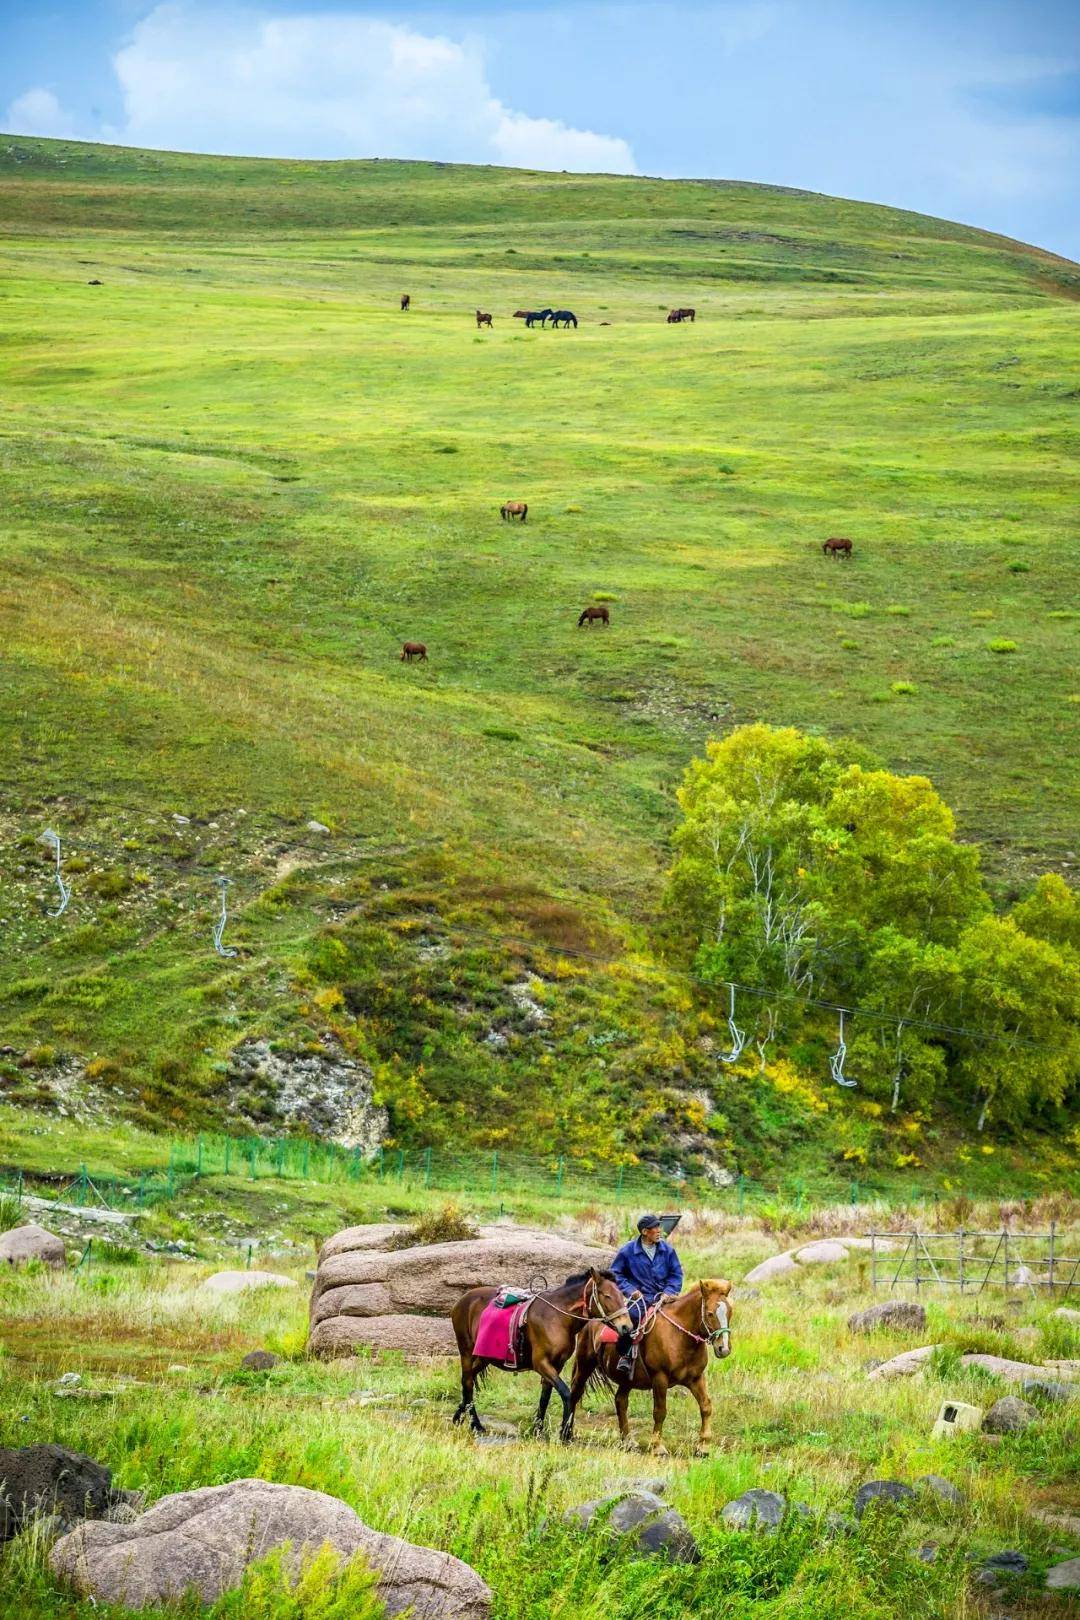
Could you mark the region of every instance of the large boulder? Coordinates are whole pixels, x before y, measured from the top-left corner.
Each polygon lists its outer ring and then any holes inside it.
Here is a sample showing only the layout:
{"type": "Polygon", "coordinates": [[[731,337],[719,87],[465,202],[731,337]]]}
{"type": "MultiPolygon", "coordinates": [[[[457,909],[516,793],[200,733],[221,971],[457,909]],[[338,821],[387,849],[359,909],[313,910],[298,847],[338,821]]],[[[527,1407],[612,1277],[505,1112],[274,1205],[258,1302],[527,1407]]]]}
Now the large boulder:
{"type": "Polygon", "coordinates": [[[462,1293],[481,1285],[551,1286],[590,1267],[607,1268],[611,1260],[611,1252],[549,1233],[502,1226],[484,1229],[478,1238],[389,1251],[372,1249],[363,1238],[358,1248],[351,1234],[364,1233],[364,1228],[351,1228],[324,1243],[312,1290],[310,1352],[322,1356],[349,1354],[359,1345],[400,1349],[412,1354],[455,1354],[457,1345],[446,1319],[462,1293]],[[408,1317],[441,1318],[440,1329],[406,1326],[408,1317]]]}
{"type": "Polygon", "coordinates": [[[227,1270],[218,1272],[205,1279],[201,1286],[204,1292],[219,1295],[230,1295],[265,1288],[293,1288],[297,1286],[294,1280],[281,1274],[256,1269],[246,1270],[227,1270]]]}
{"type": "Polygon", "coordinates": [[[409,1357],[455,1356],[458,1350],[450,1319],[393,1314],[379,1317],[332,1316],[315,1325],[309,1337],[307,1353],[321,1359],[331,1359],[354,1354],[360,1348],[400,1351],[409,1357]]]}
{"type": "Polygon", "coordinates": [[[55,1269],[63,1268],[66,1263],[66,1253],[63,1241],[57,1236],[38,1224],[30,1222],[7,1231],[0,1236],[0,1262],[13,1267],[35,1260],[55,1269]]]}
{"type": "Polygon", "coordinates": [[[920,1371],[940,1346],[930,1345],[906,1351],[872,1368],[867,1375],[871,1381],[887,1381],[901,1377],[910,1376],[920,1371]]]}
{"type": "Polygon", "coordinates": [[[771,1280],[779,1276],[784,1276],[795,1272],[799,1269],[792,1255],[788,1253],[782,1253],[770,1257],[753,1268],[742,1281],[746,1284],[755,1284],[771,1280]]]}
{"type": "Polygon", "coordinates": [[[795,1258],[799,1265],[816,1264],[833,1264],[848,1260],[848,1250],[843,1241],[835,1240],[818,1240],[798,1249],[795,1254],[795,1258]]]}
{"type": "Polygon", "coordinates": [[[287,1546],[287,1567],[297,1571],[306,1556],[329,1544],[344,1562],[359,1554],[378,1575],[377,1592],[391,1617],[409,1609],[418,1620],[485,1620],[493,1598],[489,1588],[470,1567],[454,1557],[371,1530],[345,1502],[319,1491],[245,1478],[225,1484],[167,1496],[131,1524],[85,1523],[56,1543],[48,1559],[55,1575],[69,1580],[84,1597],[134,1608],[175,1600],[192,1589],[208,1604],[240,1585],[247,1565],[287,1546]]]}
{"type": "Polygon", "coordinates": [[[1080,1557],[1074,1557],[1051,1567],[1046,1573],[1046,1587],[1052,1590],[1080,1590],[1080,1557]]]}
{"type": "Polygon", "coordinates": [[[102,1518],[117,1505],[129,1502],[131,1494],[113,1488],[110,1470],[89,1457],[56,1444],[41,1444],[17,1449],[0,1448],[0,1542],[18,1533],[32,1516],[39,1514],[55,1515],[66,1529],[83,1518],[102,1518]]]}
{"type": "Polygon", "coordinates": [[[903,1331],[924,1331],[927,1320],[925,1307],[915,1302],[899,1300],[887,1300],[855,1313],[849,1317],[847,1325],[850,1332],[861,1334],[868,1334],[884,1329],[903,1331]]]}
{"type": "Polygon", "coordinates": [[[885,1479],[868,1481],[858,1489],[854,1499],[854,1515],[860,1520],[873,1503],[877,1509],[887,1508],[908,1507],[917,1500],[916,1492],[908,1485],[900,1481],[885,1479]]]}
{"type": "Polygon", "coordinates": [[[1028,1379],[1039,1376],[1045,1371],[1041,1366],[983,1353],[970,1353],[960,1356],[961,1365],[980,1367],[985,1371],[1001,1378],[1008,1382],[1021,1383],[1028,1379]]]}

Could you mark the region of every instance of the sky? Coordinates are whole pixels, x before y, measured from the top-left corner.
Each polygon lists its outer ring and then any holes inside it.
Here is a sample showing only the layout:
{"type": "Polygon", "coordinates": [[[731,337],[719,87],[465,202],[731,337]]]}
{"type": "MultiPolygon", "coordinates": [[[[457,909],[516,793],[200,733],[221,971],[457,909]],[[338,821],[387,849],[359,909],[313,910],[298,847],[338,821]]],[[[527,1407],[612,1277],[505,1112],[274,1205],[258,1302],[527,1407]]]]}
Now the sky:
{"type": "Polygon", "coordinates": [[[713,3],[619,4],[550,0],[432,0],[421,6],[334,0],[0,0],[0,128],[13,133],[74,137],[170,149],[274,156],[423,158],[553,169],[763,181],[884,203],[982,226],[1080,260],[1080,2],[1067,0],[718,0],[713,3]]]}

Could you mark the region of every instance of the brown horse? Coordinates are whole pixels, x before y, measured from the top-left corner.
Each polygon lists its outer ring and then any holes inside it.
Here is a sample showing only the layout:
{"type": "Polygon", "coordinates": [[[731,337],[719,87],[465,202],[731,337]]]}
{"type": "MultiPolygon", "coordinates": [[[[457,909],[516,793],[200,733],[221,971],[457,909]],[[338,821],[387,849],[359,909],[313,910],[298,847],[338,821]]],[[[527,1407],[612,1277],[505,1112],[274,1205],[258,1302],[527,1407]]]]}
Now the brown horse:
{"type": "Polygon", "coordinates": [[[411,662],[414,658],[423,661],[427,661],[427,649],[425,644],[418,642],[407,641],[402,644],[401,661],[411,662]]]}
{"type": "Polygon", "coordinates": [[[408,311],[411,306],[411,298],[409,294],[401,294],[400,307],[401,311],[408,311]]]}
{"type": "Polygon", "coordinates": [[[668,316],[668,323],[687,321],[688,319],[692,324],[696,318],[696,309],[688,307],[673,309],[668,316]]]}
{"type": "Polygon", "coordinates": [[[578,628],[587,622],[591,628],[593,622],[600,621],[606,626],[610,623],[609,611],[606,605],[588,605],[581,613],[578,620],[578,628]]]}
{"type": "Polygon", "coordinates": [[[490,313],[483,312],[477,308],[476,313],[476,323],[478,329],[485,326],[489,328],[493,327],[492,317],[490,313]]]}
{"type": "Polygon", "coordinates": [[[826,540],[822,545],[823,554],[851,558],[853,547],[853,543],[850,539],[841,537],[833,537],[826,540]]]}
{"type": "Polygon", "coordinates": [[[623,1445],[630,1445],[628,1406],[631,1389],[651,1389],[653,1397],[653,1431],[648,1450],[656,1456],[668,1456],[662,1437],[669,1386],[688,1387],[698,1404],[702,1425],[694,1454],[707,1455],[711,1437],[712,1404],[708,1393],[707,1374],[710,1345],[718,1359],[725,1359],[731,1352],[730,1326],[733,1310],[729,1300],[732,1284],[726,1280],[703,1280],[674,1300],[662,1299],[653,1313],[647,1316],[631,1374],[618,1370],[621,1346],[601,1341],[601,1324],[587,1323],[579,1335],[572,1378],[570,1430],[577,1407],[589,1386],[614,1388],[616,1413],[623,1445]]]}
{"type": "Polygon", "coordinates": [[[516,517],[522,522],[526,522],[528,507],[527,503],[522,501],[507,501],[500,507],[502,520],[511,520],[516,517]]]}
{"type": "MultiPolygon", "coordinates": [[[[627,1347],[632,1324],[624,1298],[611,1272],[593,1269],[567,1278],[563,1284],[533,1297],[524,1326],[524,1352],[518,1368],[505,1370],[533,1370],[540,1376],[543,1386],[533,1427],[536,1434],[542,1433],[552,1392],[557,1391],[564,1406],[560,1438],[570,1440],[572,1427],[571,1392],[560,1373],[572,1353],[578,1333],[589,1320],[614,1327],[620,1335],[620,1344],[627,1347]]],[[[460,1355],[462,1398],[452,1420],[457,1425],[468,1415],[473,1433],[486,1433],[475,1408],[475,1385],[489,1369],[503,1364],[472,1354],[483,1309],[501,1291],[495,1286],[471,1289],[461,1297],[450,1313],[460,1355]]]]}

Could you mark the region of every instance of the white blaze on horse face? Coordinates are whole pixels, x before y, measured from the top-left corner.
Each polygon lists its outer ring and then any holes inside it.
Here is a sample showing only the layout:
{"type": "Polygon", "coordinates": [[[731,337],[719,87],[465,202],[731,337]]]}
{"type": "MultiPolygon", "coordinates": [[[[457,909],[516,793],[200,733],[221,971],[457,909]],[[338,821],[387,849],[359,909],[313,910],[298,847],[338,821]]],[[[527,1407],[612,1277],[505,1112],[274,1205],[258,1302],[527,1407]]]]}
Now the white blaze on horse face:
{"type": "Polygon", "coordinates": [[[723,1359],[730,1355],[731,1350],[730,1337],[730,1322],[729,1307],[727,1301],[719,1298],[714,1305],[714,1315],[716,1323],[716,1332],[718,1336],[714,1341],[714,1350],[718,1359],[723,1359]]]}

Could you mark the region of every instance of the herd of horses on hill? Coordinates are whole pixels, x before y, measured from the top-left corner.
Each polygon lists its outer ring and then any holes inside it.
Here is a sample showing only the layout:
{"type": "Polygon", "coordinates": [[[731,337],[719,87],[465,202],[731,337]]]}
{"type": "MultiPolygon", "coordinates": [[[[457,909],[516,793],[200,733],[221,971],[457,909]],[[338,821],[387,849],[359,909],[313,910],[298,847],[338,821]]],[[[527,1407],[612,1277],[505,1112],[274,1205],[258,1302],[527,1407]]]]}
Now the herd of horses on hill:
{"type": "Polygon", "coordinates": [[[663,1435],[669,1388],[687,1387],[698,1406],[701,1424],[694,1454],[706,1456],[711,1439],[712,1406],[706,1382],[710,1348],[721,1361],[731,1354],[732,1285],[728,1280],[704,1279],[674,1299],[663,1295],[636,1323],[612,1272],[593,1269],[568,1277],[563,1284],[525,1297],[515,1359],[505,1362],[474,1354],[482,1314],[502,1292],[492,1286],[471,1289],[460,1298],[451,1314],[461,1364],[461,1400],[452,1420],[459,1425],[467,1416],[474,1433],[486,1433],[475,1406],[476,1385],[490,1369],[536,1372],[543,1383],[532,1433],[542,1435],[552,1394],[557,1392],[562,1403],[561,1441],[571,1442],[576,1410],[589,1389],[605,1389],[612,1392],[622,1444],[630,1445],[628,1406],[631,1389],[652,1390],[653,1427],[649,1450],[655,1456],[667,1456],[663,1435]],[[563,1369],[573,1353],[574,1363],[570,1385],[562,1377],[563,1369]]]}
{"type": "MultiPolygon", "coordinates": [[[[519,309],[514,312],[513,319],[523,319],[527,328],[531,329],[538,324],[544,329],[550,321],[553,328],[577,327],[579,323],[575,312],[566,309],[560,310],[548,307],[538,310],[519,309]]],[[[672,308],[666,318],[668,324],[677,324],[687,320],[693,323],[696,319],[696,310],[691,307],[672,308]]],[[[493,314],[477,308],[475,314],[477,328],[493,328],[493,314]]],[[[404,312],[411,309],[411,295],[403,292],[400,296],[400,310],[404,312]]],[[[607,321],[599,323],[604,326],[611,324],[607,321]]]]}

